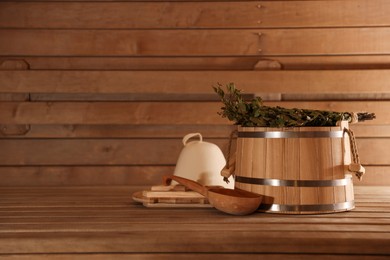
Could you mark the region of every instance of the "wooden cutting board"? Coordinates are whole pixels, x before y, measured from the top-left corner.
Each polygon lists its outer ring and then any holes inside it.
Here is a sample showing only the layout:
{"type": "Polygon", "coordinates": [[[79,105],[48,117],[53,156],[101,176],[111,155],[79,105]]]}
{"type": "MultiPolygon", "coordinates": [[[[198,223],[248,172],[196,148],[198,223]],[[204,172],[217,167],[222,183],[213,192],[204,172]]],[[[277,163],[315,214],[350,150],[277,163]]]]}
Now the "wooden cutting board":
{"type": "Polygon", "coordinates": [[[212,207],[204,196],[196,192],[190,190],[186,190],[185,186],[179,185],[173,186],[152,186],[150,190],[139,191],[132,194],[132,199],[137,202],[142,203],[146,207],[172,207],[176,208],[185,207],[208,207],[206,208],[212,207]]]}

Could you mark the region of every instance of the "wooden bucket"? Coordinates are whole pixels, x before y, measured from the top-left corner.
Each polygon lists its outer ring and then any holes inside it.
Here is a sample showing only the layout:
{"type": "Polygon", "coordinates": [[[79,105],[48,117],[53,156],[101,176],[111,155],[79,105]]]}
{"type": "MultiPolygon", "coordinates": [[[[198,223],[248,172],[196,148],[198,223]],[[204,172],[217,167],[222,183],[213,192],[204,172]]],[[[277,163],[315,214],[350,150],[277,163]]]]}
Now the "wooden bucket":
{"type": "Polygon", "coordinates": [[[344,127],[348,128],[348,122],[344,122],[338,127],[307,127],[285,128],[238,127],[238,133],[236,154],[235,187],[265,195],[264,203],[260,206],[259,211],[275,213],[300,214],[313,214],[346,211],[354,208],[354,196],[352,176],[348,170],[348,166],[351,161],[349,141],[348,135],[344,135],[344,127]]]}

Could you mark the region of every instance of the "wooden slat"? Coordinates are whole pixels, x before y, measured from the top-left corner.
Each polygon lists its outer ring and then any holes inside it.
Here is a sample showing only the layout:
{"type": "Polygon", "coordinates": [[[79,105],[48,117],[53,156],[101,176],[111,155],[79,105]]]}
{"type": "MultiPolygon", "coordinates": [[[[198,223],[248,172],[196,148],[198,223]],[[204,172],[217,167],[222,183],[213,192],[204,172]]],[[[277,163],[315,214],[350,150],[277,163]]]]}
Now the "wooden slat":
{"type": "MultiPolygon", "coordinates": [[[[180,138],[189,133],[200,132],[206,138],[227,138],[236,126],[229,123],[219,125],[215,124],[211,125],[198,124],[190,125],[175,125],[171,124],[167,125],[136,125],[109,125],[105,124],[99,125],[93,125],[53,124],[47,125],[43,124],[35,125],[0,125],[0,137],[13,138],[100,138],[176,138],[180,138]],[[10,128],[15,130],[13,134],[6,130],[10,128]]],[[[356,137],[365,137],[390,138],[390,126],[386,125],[374,125],[363,123],[358,123],[350,126],[356,137]]]]}
{"type": "MultiPolygon", "coordinates": [[[[158,166],[70,166],[66,167],[62,166],[37,166],[39,167],[29,166],[18,167],[12,166],[8,167],[4,166],[0,167],[0,187],[21,186],[19,187],[66,186],[90,186],[129,185],[156,185],[161,183],[163,175],[167,175],[172,174],[174,170],[174,166],[163,166],[158,166]]],[[[354,177],[354,185],[363,186],[368,186],[372,185],[379,186],[390,186],[390,166],[365,166],[366,170],[366,174],[361,182],[354,177]]]]}
{"type": "Polygon", "coordinates": [[[353,93],[345,94],[347,93],[342,94],[330,93],[332,94],[325,93],[321,94],[301,93],[292,94],[281,94],[280,99],[278,100],[291,101],[342,101],[342,100],[346,101],[350,101],[377,100],[386,100],[390,99],[390,95],[386,93],[353,93]]]}
{"type": "Polygon", "coordinates": [[[321,56],[304,56],[277,56],[267,57],[271,60],[275,60],[282,64],[283,69],[292,70],[332,70],[338,69],[342,70],[353,69],[389,69],[390,56],[386,55],[361,55],[345,56],[339,55],[331,56],[333,55],[321,56]]]}
{"type": "Polygon", "coordinates": [[[374,126],[361,124],[357,124],[355,125],[351,125],[351,128],[354,132],[355,136],[360,137],[381,137],[385,138],[386,137],[390,137],[390,126],[388,125],[382,125],[374,126]]]}
{"type": "Polygon", "coordinates": [[[25,61],[21,59],[3,59],[5,60],[0,60],[0,70],[25,70],[29,69],[29,64],[25,61]]]}
{"type": "Polygon", "coordinates": [[[362,26],[379,26],[388,24],[387,10],[389,10],[389,2],[385,0],[376,0],[372,1],[366,0],[351,0],[349,1],[265,1],[261,1],[260,16],[262,21],[260,27],[339,27],[362,26]]]}
{"type": "MultiPolygon", "coordinates": [[[[172,174],[174,170],[174,166],[103,166],[96,167],[92,166],[47,167],[36,167],[32,166],[16,167],[0,167],[0,187],[18,186],[22,187],[63,186],[90,186],[129,185],[156,185],[162,183],[162,176],[172,174]]],[[[366,174],[361,182],[354,178],[354,185],[363,186],[390,186],[390,166],[366,166],[366,174]]]]}
{"type": "MultiPolygon", "coordinates": [[[[152,93],[145,93],[147,94],[139,93],[108,93],[100,94],[92,93],[76,93],[78,94],[70,93],[35,93],[29,94],[29,101],[96,101],[105,101],[109,102],[114,101],[158,101],[190,101],[215,101],[219,100],[218,96],[213,92],[209,92],[211,93],[189,94],[184,93],[182,94],[152,93]]],[[[275,99],[280,100],[279,95],[274,95],[270,94],[265,96],[265,101],[269,97],[271,101],[275,99]],[[272,95],[276,97],[273,99],[272,95]]],[[[247,94],[247,98],[251,98],[255,95],[251,94],[247,94]]]]}
{"type": "MultiPolygon", "coordinates": [[[[93,254],[41,254],[7,255],[7,259],[15,259],[22,260],[26,259],[31,260],[43,260],[48,259],[61,260],[65,260],[70,258],[98,260],[114,259],[127,259],[131,258],[143,260],[151,259],[151,257],[161,260],[189,259],[189,260],[201,258],[205,260],[211,260],[216,258],[229,260],[248,259],[254,259],[259,257],[263,257],[270,260],[284,259],[288,260],[292,259],[293,260],[298,259],[309,260],[313,258],[313,254],[296,254],[292,255],[280,254],[243,254],[245,255],[234,253],[211,253],[213,254],[205,253],[194,254],[192,253],[156,253],[152,255],[149,253],[112,253],[114,254],[106,253],[97,253],[93,254]]],[[[317,260],[328,259],[355,260],[365,259],[368,257],[364,255],[326,254],[319,255],[315,255],[317,260]]],[[[370,259],[379,260],[384,259],[382,260],[388,259],[388,256],[370,256],[370,259]]]]}
{"type": "Polygon", "coordinates": [[[0,3],[0,27],[5,28],[86,28],[131,29],[170,28],[240,28],[257,27],[260,14],[256,3],[252,2],[223,2],[132,2],[90,3],[86,2],[66,3],[0,3]],[[236,15],[243,13],[247,15],[236,15]]]}
{"type": "MultiPolygon", "coordinates": [[[[19,102],[4,102],[0,104],[0,121],[4,124],[141,124],[161,124],[165,125],[204,124],[216,125],[233,123],[217,114],[221,109],[222,104],[219,102],[19,102]]],[[[365,124],[390,124],[390,101],[353,101],[345,102],[341,101],[331,102],[285,102],[265,102],[264,105],[292,108],[297,107],[301,108],[327,110],[334,111],[366,111],[376,113],[377,119],[370,121],[366,121],[365,124]]]]}
{"type": "Polygon", "coordinates": [[[335,56],[271,56],[263,57],[259,56],[235,57],[140,57],[43,57],[0,57],[0,63],[3,61],[19,59],[25,61],[29,66],[29,70],[46,70],[50,69],[57,70],[253,70],[257,62],[262,61],[273,61],[281,64],[284,70],[331,70],[340,69],[344,70],[353,69],[390,69],[390,55],[359,55],[349,56],[337,55],[335,56]]]}
{"type": "MultiPolygon", "coordinates": [[[[45,70],[49,69],[66,70],[252,70],[254,66],[260,58],[258,57],[157,57],[98,57],[19,57],[26,61],[29,65],[31,70],[45,70]]],[[[5,61],[11,59],[15,59],[15,57],[0,57],[1,60],[5,61]]]]}
{"type": "Polygon", "coordinates": [[[98,186],[121,185],[157,185],[162,183],[162,176],[172,174],[174,170],[174,166],[100,166],[70,166],[68,167],[0,167],[0,187],[21,186],[37,187],[41,186],[98,186]]]}
{"type": "Polygon", "coordinates": [[[259,55],[258,47],[259,37],[256,31],[250,30],[234,30],[230,31],[218,30],[39,30],[28,30],[20,29],[16,30],[2,29],[0,33],[4,39],[0,42],[0,54],[11,55],[56,56],[146,56],[150,55],[165,56],[174,56],[219,55],[259,55]],[[230,44],[220,44],[225,41],[230,44]],[[99,38],[99,42],[94,40],[99,38]]]}
{"type": "MultiPolygon", "coordinates": [[[[1,233],[10,233],[10,231],[16,233],[23,233],[34,232],[42,230],[41,224],[47,224],[46,232],[58,232],[65,233],[76,232],[80,233],[87,232],[95,233],[102,232],[137,232],[141,231],[150,232],[154,231],[167,232],[171,231],[173,225],[162,225],[158,223],[141,226],[137,223],[131,223],[126,216],[119,216],[113,221],[109,227],[105,227],[101,225],[103,221],[111,220],[112,216],[106,217],[95,217],[91,216],[81,217],[66,217],[59,216],[52,218],[43,219],[35,217],[12,217],[3,219],[4,226],[9,226],[1,233]],[[70,222],[70,225],[64,227],[64,222],[70,222]],[[29,222],[33,225],[22,225],[26,222],[29,222]],[[11,230],[10,226],[16,224],[15,228],[11,230]],[[80,219],[78,223],[73,223],[80,219]],[[94,222],[89,224],[88,221],[94,222]]],[[[329,232],[345,232],[350,231],[351,224],[331,224],[320,226],[318,224],[302,223],[297,222],[293,224],[289,223],[281,226],[271,225],[268,223],[246,223],[245,227],[238,227],[236,228],[228,227],[232,223],[222,223],[217,227],[212,224],[203,223],[191,224],[183,223],[177,226],[177,231],[179,232],[191,229],[198,224],[198,232],[208,231],[212,227],[217,233],[227,229],[239,231],[247,231],[251,229],[258,232],[263,230],[268,232],[283,231],[289,232],[294,231],[301,231],[306,226],[306,231],[329,232]]],[[[367,232],[384,233],[389,232],[388,220],[387,223],[380,223],[383,225],[361,224],[354,224],[354,232],[367,232]]]]}
{"type": "Polygon", "coordinates": [[[5,103],[0,103],[0,114],[1,122],[8,124],[12,124],[24,121],[26,124],[60,124],[64,123],[75,124],[173,124],[222,124],[227,121],[216,114],[221,105],[215,102],[211,103],[207,102],[198,103],[194,102],[148,102],[134,103],[118,102],[114,103],[108,102],[87,103],[83,102],[55,102],[51,103],[43,102],[16,103],[9,102],[5,103]],[[11,119],[16,115],[15,121],[11,119]],[[182,112],[189,111],[186,113],[182,112]]]}
{"type": "Polygon", "coordinates": [[[363,164],[374,165],[390,165],[390,158],[388,152],[388,148],[390,144],[390,139],[384,138],[379,139],[373,138],[362,138],[357,141],[360,159],[363,164]]]}
{"type": "Polygon", "coordinates": [[[390,166],[365,166],[367,174],[363,177],[362,181],[358,181],[357,178],[354,178],[354,185],[363,186],[390,186],[390,166]]]}
{"type": "MultiPolygon", "coordinates": [[[[190,133],[200,132],[204,138],[227,138],[236,127],[236,126],[230,124],[216,125],[217,124],[209,125],[200,124],[188,125],[177,125],[173,124],[165,125],[105,125],[107,124],[101,125],[61,125],[57,124],[43,125],[28,125],[27,127],[24,125],[0,125],[0,137],[7,138],[84,138],[168,138],[181,138],[190,133]],[[9,129],[14,129],[13,132],[7,130],[9,129]]],[[[372,131],[375,132],[376,128],[372,131]]]]}
{"type": "Polygon", "coordinates": [[[235,28],[310,27],[336,27],[365,26],[383,26],[390,25],[390,19],[386,12],[390,7],[389,1],[383,0],[355,0],[353,1],[262,1],[259,8],[259,3],[250,1],[231,2],[227,1],[219,2],[126,2],[103,2],[99,3],[87,2],[54,3],[56,2],[26,3],[14,2],[0,3],[0,27],[5,28],[109,28],[113,29],[122,28],[235,28]]]}
{"type": "Polygon", "coordinates": [[[88,71],[0,71],[0,93],[145,93],[170,93],[185,94],[213,93],[211,86],[219,82],[223,84],[233,82],[246,93],[374,93],[390,93],[390,74],[388,70],[332,70],[329,71],[198,71],[88,71]]]}
{"type": "MultiPolygon", "coordinates": [[[[102,140],[90,139],[74,139],[70,140],[58,139],[50,139],[46,140],[34,139],[27,140],[21,139],[16,139],[10,140],[4,139],[0,141],[1,150],[0,151],[0,165],[8,166],[17,165],[122,165],[130,166],[133,165],[175,165],[182,147],[181,139],[106,139],[102,140]]],[[[209,141],[218,145],[226,152],[227,140],[219,139],[211,139],[209,141]]]]}
{"type": "Polygon", "coordinates": [[[29,100],[29,96],[28,94],[24,94],[20,93],[21,94],[5,93],[0,93],[0,102],[3,101],[25,101],[29,100]]]}
{"type": "Polygon", "coordinates": [[[336,29],[300,29],[271,30],[264,29],[260,31],[262,34],[260,41],[261,55],[327,55],[334,54],[338,55],[347,54],[351,55],[362,54],[387,54],[390,48],[381,42],[390,36],[390,31],[386,28],[357,28],[340,28],[336,29]]]}
{"type": "MultiPolygon", "coordinates": [[[[17,99],[16,94],[4,94],[5,98],[3,101],[18,101],[20,100],[39,101],[119,101],[186,101],[190,102],[197,101],[220,101],[219,97],[213,92],[208,93],[192,94],[181,94],[151,93],[147,94],[139,93],[123,93],[119,94],[113,93],[101,93],[97,94],[93,93],[79,93],[75,94],[69,93],[54,93],[28,94],[26,99],[17,99]],[[12,97],[7,99],[8,95],[12,97]],[[10,99],[15,96],[14,100],[10,99]]],[[[373,100],[381,101],[390,100],[390,93],[320,93],[310,94],[312,93],[295,93],[291,94],[269,93],[257,93],[265,102],[272,101],[342,101],[359,101],[366,100],[375,101],[373,100]]],[[[247,100],[251,99],[256,95],[252,94],[245,94],[244,92],[243,97],[247,100]]]]}
{"type": "Polygon", "coordinates": [[[358,254],[380,254],[384,255],[389,253],[387,246],[390,238],[389,233],[347,232],[323,232],[319,238],[318,232],[288,232],[284,231],[274,232],[236,231],[238,230],[221,232],[207,231],[193,231],[189,229],[185,231],[174,231],[173,226],[171,231],[151,231],[147,233],[142,231],[126,232],[95,232],[92,236],[91,232],[78,232],[70,235],[57,232],[55,237],[49,233],[24,233],[4,234],[1,239],[0,250],[5,253],[45,253],[52,252],[91,253],[99,251],[108,252],[133,252],[146,251],[150,253],[156,253],[161,251],[186,253],[190,251],[195,253],[208,252],[218,252],[225,251],[233,253],[237,252],[246,253],[255,252],[260,253],[265,251],[269,252],[310,253],[325,253],[332,249],[334,254],[340,253],[351,252],[358,254]],[[217,247],[218,243],[204,243],[209,240],[225,242],[217,247]],[[72,250],[66,249],[63,245],[73,244],[72,250]],[[350,242],[352,239],[361,245],[358,247],[350,242]],[[190,230],[191,235],[187,235],[190,230]],[[163,243],[155,241],[165,241],[163,243]]]}
{"type": "MultiPolygon", "coordinates": [[[[0,152],[0,164],[5,166],[20,165],[129,165],[173,165],[175,164],[182,146],[180,139],[82,139],[50,139],[46,140],[38,139],[0,139],[0,144],[3,148],[0,152]]],[[[390,139],[361,138],[357,141],[361,163],[367,165],[390,165],[390,159],[387,153],[387,148],[390,144],[390,139]]],[[[228,139],[211,139],[210,142],[215,143],[222,148],[225,153],[227,152],[228,139]]]]}
{"type": "MultiPolygon", "coordinates": [[[[50,224],[53,226],[60,224],[64,218],[77,217],[84,218],[83,222],[85,223],[88,217],[93,217],[101,223],[114,215],[118,217],[118,221],[111,220],[111,223],[122,222],[124,218],[131,216],[133,221],[139,222],[144,215],[145,219],[144,223],[152,223],[161,217],[161,213],[165,214],[174,209],[161,208],[157,211],[149,211],[148,215],[144,214],[139,205],[128,201],[128,195],[133,191],[141,191],[140,189],[150,189],[150,186],[128,186],[125,193],[123,186],[110,186],[106,187],[96,186],[88,186],[84,187],[66,187],[75,194],[66,193],[63,187],[44,187],[45,189],[33,187],[12,187],[13,190],[20,189],[22,193],[12,192],[9,191],[10,187],[4,187],[3,190],[9,190],[4,195],[12,200],[6,200],[1,204],[0,213],[2,219],[8,218],[10,223],[14,217],[18,224],[31,227],[44,222],[44,218],[62,217],[61,221],[52,220],[50,224]],[[23,203],[29,196],[35,199],[36,203],[27,208],[23,203]],[[66,204],[76,199],[83,203],[75,207],[66,204]],[[45,207],[49,201],[54,202],[61,202],[61,206],[45,207]],[[31,221],[36,223],[22,222],[22,214],[31,221]],[[119,202],[127,202],[127,205],[115,205],[113,199],[119,202]],[[111,209],[102,203],[109,201],[113,202],[111,209]],[[86,194],[85,190],[89,190],[88,195],[89,199],[79,199],[86,194]],[[114,189],[118,191],[103,195],[102,193],[114,189]],[[52,189],[59,188],[57,192],[47,192],[47,189],[52,189]],[[95,203],[100,197],[102,198],[101,205],[95,203]],[[91,187],[95,188],[99,188],[102,192],[92,190],[91,187]],[[25,192],[28,188],[32,192],[25,192]]],[[[302,224],[334,224],[338,225],[349,224],[358,224],[356,225],[372,224],[383,225],[389,222],[387,219],[390,215],[385,203],[386,195],[373,199],[373,194],[357,194],[357,203],[360,209],[353,212],[341,212],[336,215],[326,216],[317,215],[309,217],[305,216],[295,217],[290,215],[283,217],[273,218],[269,216],[259,215],[255,218],[250,219],[251,224],[291,224],[292,222],[302,224]],[[370,202],[365,202],[362,200],[369,200],[370,202]],[[369,204],[372,203],[371,210],[369,204]]],[[[237,224],[243,221],[239,219],[234,220],[228,216],[221,214],[217,215],[212,210],[201,210],[196,216],[192,216],[192,220],[202,224],[207,224],[210,222],[203,217],[212,216],[224,223],[231,224],[237,224]]],[[[192,214],[190,210],[184,212],[175,219],[177,224],[193,224],[186,217],[192,214]]],[[[355,188],[358,189],[372,188],[372,186],[355,188]]],[[[130,222],[128,220],[121,224],[125,225],[130,222]]],[[[378,187],[382,190],[387,187],[378,187]]],[[[89,223],[93,225],[98,223],[89,223]]]]}
{"type": "Polygon", "coordinates": [[[205,30],[61,30],[46,30],[4,29],[0,30],[3,39],[0,43],[0,55],[64,56],[200,56],[209,55],[213,56],[272,55],[325,55],[390,54],[389,50],[390,28],[384,27],[368,28],[284,29],[277,29],[205,30]]]}
{"type": "MultiPolygon", "coordinates": [[[[37,218],[36,216],[30,217],[21,217],[13,216],[3,219],[4,226],[9,226],[1,233],[11,233],[9,232],[20,233],[34,232],[42,230],[42,224],[47,224],[46,232],[60,232],[64,233],[77,232],[81,233],[86,232],[96,233],[101,232],[121,232],[158,231],[164,232],[171,231],[172,227],[169,225],[162,225],[158,223],[154,224],[151,223],[146,226],[141,226],[136,223],[131,223],[126,216],[119,214],[117,218],[112,221],[112,216],[105,217],[97,216],[79,216],[75,217],[69,216],[57,216],[53,218],[37,218]],[[110,227],[101,226],[103,221],[111,220],[110,227]],[[70,225],[64,227],[64,222],[70,222],[70,225]],[[12,224],[16,224],[14,229],[10,231],[12,224]],[[30,225],[23,224],[30,221],[30,225]],[[78,217],[80,222],[76,223],[78,217]],[[88,220],[92,222],[88,224],[88,220]]],[[[251,229],[254,231],[265,231],[269,232],[280,231],[301,231],[306,224],[306,231],[329,232],[345,232],[350,231],[351,226],[350,223],[346,224],[338,224],[334,223],[326,225],[320,226],[316,223],[302,223],[296,222],[295,224],[287,223],[278,227],[277,225],[271,225],[268,223],[246,223],[245,227],[229,228],[231,230],[242,231],[251,229]]],[[[360,224],[356,223],[354,226],[354,232],[368,232],[385,233],[389,231],[388,222],[378,223],[378,225],[368,224],[360,224]]],[[[183,223],[176,228],[178,232],[190,229],[199,224],[198,231],[200,232],[205,231],[209,228],[213,228],[216,232],[220,232],[228,227],[232,223],[222,223],[217,228],[213,224],[203,223],[191,224],[183,223]]]]}

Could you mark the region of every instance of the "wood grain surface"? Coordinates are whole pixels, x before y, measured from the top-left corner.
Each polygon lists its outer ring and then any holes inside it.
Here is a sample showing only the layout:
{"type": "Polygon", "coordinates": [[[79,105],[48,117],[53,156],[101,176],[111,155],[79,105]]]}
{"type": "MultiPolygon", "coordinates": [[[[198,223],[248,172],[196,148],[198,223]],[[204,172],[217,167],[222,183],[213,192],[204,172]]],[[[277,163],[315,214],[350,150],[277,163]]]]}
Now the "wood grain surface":
{"type": "Polygon", "coordinates": [[[162,254],[168,258],[171,254],[193,258],[199,256],[208,259],[220,254],[229,257],[257,257],[272,254],[274,258],[281,255],[288,258],[313,255],[321,259],[335,257],[349,259],[363,257],[385,258],[390,254],[388,245],[390,240],[390,195],[388,187],[356,187],[356,209],[349,212],[330,214],[299,216],[258,213],[244,217],[233,217],[211,208],[203,209],[149,209],[130,200],[132,192],[146,188],[143,186],[121,187],[15,188],[9,187],[0,190],[0,254],[13,258],[18,256],[35,258],[52,256],[60,259],[66,256],[102,258],[106,256],[139,256],[157,259],[162,254]]]}
{"type": "Polygon", "coordinates": [[[268,1],[228,1],[223,2],[205,1],[178,1],[174,2],[156,1],[127,1],[123,4],[118,1],[105,1],[97,4],[90,1],[85,1],[53,3],[49,1],[34,3],[25,2],[25,3],[16,2],[0,3],[0,28],[85,28],[96,29],[107,28],[111,29],[168,28],[249,28],[312,27],[389,26],[390,20],[385,10],[390,7],[389,1],[383,0],[361,0],[347,1],[268,1]],[[13,19],[16,15],[19,19],[13,19]]]}
{"type": "Polygon", "coordinates": [[[28,1],[0,1],[0,178],[0,186],[46,186],[131,185],[156,184],[163,174],[172,172],[181,148],[181,138],[188,133],[201,132],[205,139],[220,145],[225,152],[232,124],[217,114],[221,105],[210,87],[216,84],[233,82],[249,96],[257,95],[262,96],[268,105],[342,111],[368,111],[377,113],[376,120],[353,126],[357,139],[361,160],[368,171],[362,182],[354,181],[356,185],[390,185],[388,150],[390,134],[390,43],[390,1],[384,0],[233,1],[229,0],[215,1],[117,0],[45,1],[28,1]]]}
{"type": "Polygon", "coordinates": [[[0,29],[3,39],[0,43],[0,52],[10,55],[45,56],[192,56],[242,56],[265,55],[336,55],[377,54],[386,55],[390,54],[388,42],[382,40],[390,37],[390,29],[386,27],[373,27],[369,29],[356,27],[358,28],[331,28],[277,29],[234,29],[224,30],[212,29],[186,30],[182,29],[168,30],[110,30],[106,29],[92,30],[36,29],[32,30],[24,29],[0,29]],[[366,38],[370,38],[370,43],[365,42],[366,38]]]}
{"type": "MultiPolygon", "coordinates": [[[[99,56],[75,57],[57,57],[43,56],[39,57],[23,56],[9,56],[0,58],[1,63],[18,60],[27,63],[31,70],[46,70],[50,69],[63,70],[163,70],[163,71],[176,70],[251,70],[255,68],[257,63],[263,61],[270,61],[278,63],[286,70],[327,70],[342,69],[346,70],[351,69],[390,69],[389,61],[390,55],[362,55],[349,56],[343,55],[337,55],[315,56],[311,55],[299,56],[295,55],[289,56],[277,56],[273,55],[261,56],[240,56],[214,57],[210,56],[194,57],[128,57],[124,56],[118,57],[103,57],[99,56]]],[[[270,67],[267,69],[278,70],[278,68],[270,67]]],[[[18,64],[17,68],[23,66],[18,64]]],[[[7,64],[8,68],[11,65],[7,64]]]]}
{"type": "Polygon", "coordinates": [[[389,93],[390,74],[388,70],[327,70],[293,71],[289,70],[277,71],[56,71],[31,71],[0,71],[0,91],[4,93],[84,93],[113,93],[176,94],[212,94],[212,86],[218,83],[225,84],[233,82],[247,93],[260,93],[302,94],[306,93],[317,94],[329,93],[333,94],[374,93],[389,93]]]}
{"type": "MultiPolygon", "coordinates": [[[[0,1],[0,257],[12,259],[256,259],[388,259],[390,255],[390,161],[389,157],[390,135],[390,31],[389,0],[236,1],[96,0],[33,1],[0,1]],[[173,172],[177,158],[182,147],[181,138],[189,132],[201,132],[206,140],[218,144],[226,154],[229,133],[235,128],[216,114],[220,107],[210,88],[217,83],[234,82],[247,93],[261,95],[271,105],[345,111],[368,111],[377,113],[377,120],[350,127],[355,131],[361,160],[368,171],[361,182],[354,178],[356,209],[345,213],[300,216],[263,214],[259,213],[245,217],[233,217],[211,209],[149,209],[131,200],[131,194],[161,183],[162,176],[173,172]]],[[[297,161],[293,160],[286,165],[294,166],[297,161]]],[[[243,168],[254,167],[248,162],[243,168]]],[[[254,147],[250,142],[243,147],[254,147]]],[[[265,152],[256,150],[256,156],[265,152]]]]}

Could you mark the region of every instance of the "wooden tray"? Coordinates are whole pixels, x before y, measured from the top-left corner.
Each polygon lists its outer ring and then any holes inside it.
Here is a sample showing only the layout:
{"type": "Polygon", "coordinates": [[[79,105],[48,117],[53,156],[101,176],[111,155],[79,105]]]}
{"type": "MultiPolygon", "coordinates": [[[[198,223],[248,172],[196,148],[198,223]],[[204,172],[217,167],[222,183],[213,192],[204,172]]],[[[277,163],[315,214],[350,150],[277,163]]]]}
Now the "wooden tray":
{"type": "Polygon", "coordinates": [[[204,196],[194,191],[186,190],[184,186],[180,185],[173,186],[154,186],[149,190],[142,191],[138,191],[132,194],[132,199],[137,202],[142,203],[146,207],[172,207],[177,208],[186,207],[207,208],[212,207],[204,196]]]}

